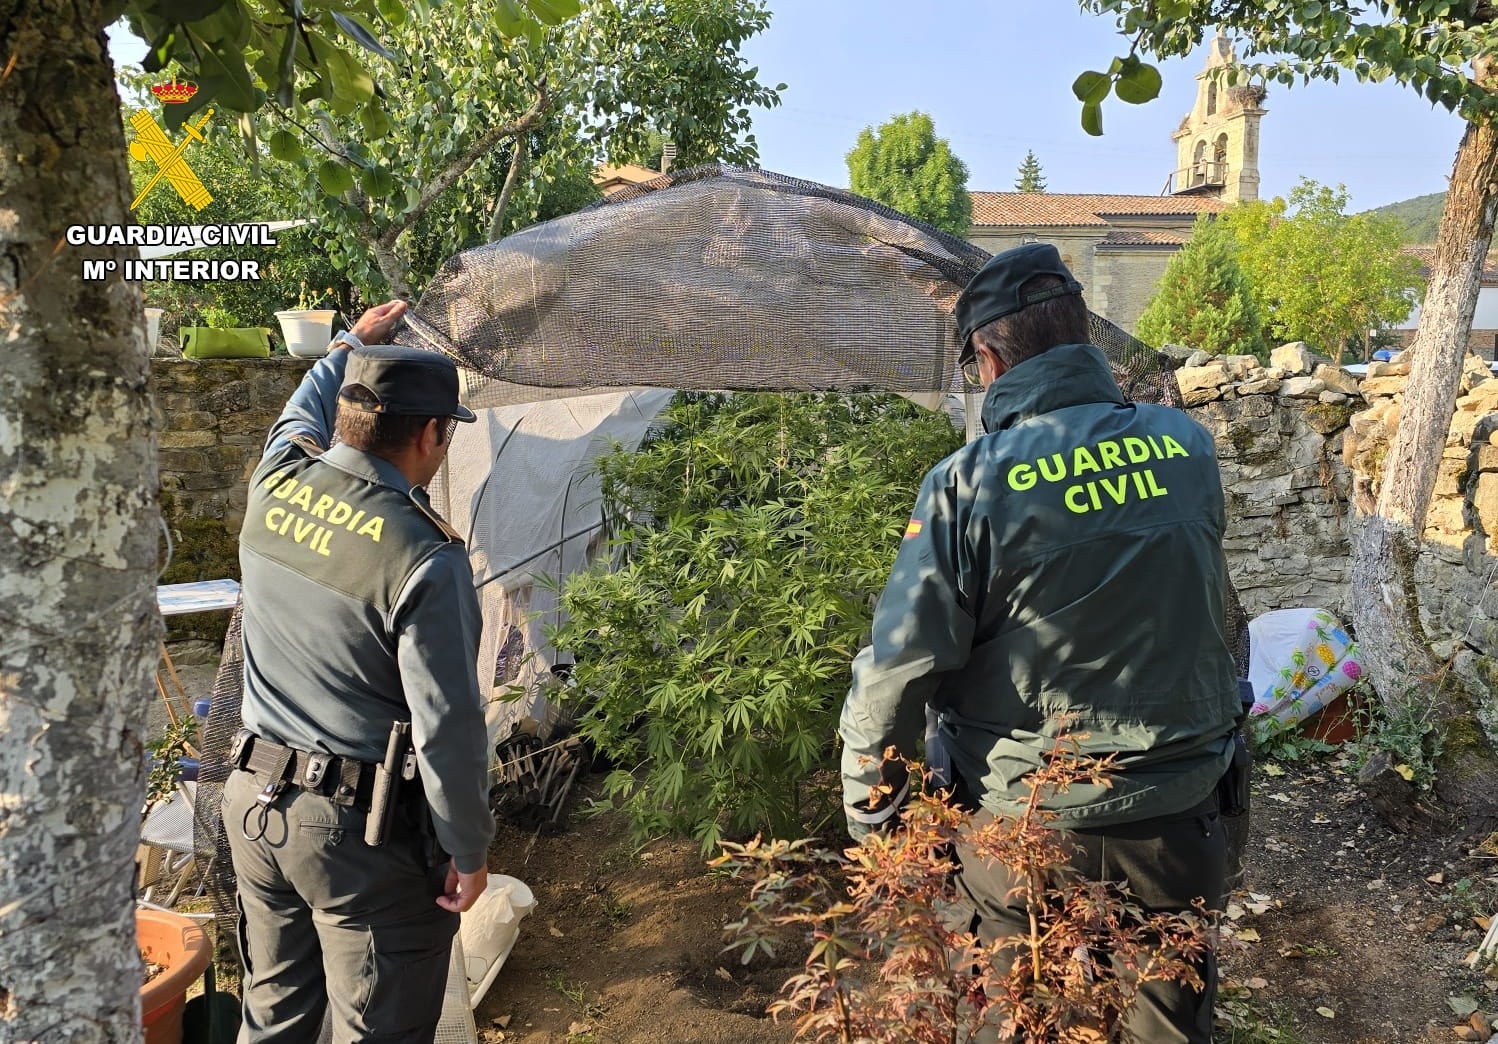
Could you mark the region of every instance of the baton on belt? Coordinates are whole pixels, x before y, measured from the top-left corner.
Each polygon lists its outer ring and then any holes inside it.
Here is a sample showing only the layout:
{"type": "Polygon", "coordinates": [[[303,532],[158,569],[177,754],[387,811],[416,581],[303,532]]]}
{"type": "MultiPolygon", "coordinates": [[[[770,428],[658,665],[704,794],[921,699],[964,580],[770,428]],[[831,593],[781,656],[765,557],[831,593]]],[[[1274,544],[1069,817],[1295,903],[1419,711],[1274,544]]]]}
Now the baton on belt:
{"type": "Polygon", "coordinates": [[[409,742],[410,722],[394,721],[387,742],[387,748],[383,762],[376,766],[371,805],[366,820],[364,839],[367,845],[377,847],[383,845],[388,835],[406,757],[406,747],[409,742]]]}

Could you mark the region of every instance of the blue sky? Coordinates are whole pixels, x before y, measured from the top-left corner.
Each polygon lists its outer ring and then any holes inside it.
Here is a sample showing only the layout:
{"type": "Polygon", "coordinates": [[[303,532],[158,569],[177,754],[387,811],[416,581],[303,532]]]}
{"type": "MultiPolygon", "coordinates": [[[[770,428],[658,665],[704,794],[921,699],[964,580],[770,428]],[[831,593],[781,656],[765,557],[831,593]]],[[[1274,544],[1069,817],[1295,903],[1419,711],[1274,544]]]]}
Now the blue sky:
{"type": "MultiPolygon", "coordinates": [[[[1165,85],[1160,98],[1140,108],[1110,100],[1105,107],[1103,138],[1083,134],[1070,83],[1085,68],[1104,68],[1123,45],[1110,20],[1083,14],[1068,0],[928,0],[924,5],[878,0],[768,0],[774,16],[769,30],[745,48],[766,83],[788,83],[781,108],[756,115],[754,127],[763,167],[839,186],[848,183],[844,158],[862,128],[909,110],[925,111],[969,168],[971,190],[1010,190],[1027,148],[1036,151],[1052,191],[1157,194],[1175,164],[1170,134],[1191,106],[1205,53],[1162,65],[1165,85]]],[[[1462,122],[1398,86],[1349,83],[1271,88],[1262,125],[1261,194],[1284,195],[1301,176],[1348,187],[1355,210],[1444,189],[1461,134],[1462,122]]]]}
{"type": "MultiPolygon", "coordinates": [[[[746,45],[746,56],[759,67],[762,83],[787,83],[783,106],[754,116],[763,167],[837,186],[847,186],[845,156],[862,128],[910,110],[926,111],[970,169],[970,189],[1009,190],[1027,149],[1037,152],[1051,191],[1157,194],[1175,163],[1174,145],[1168,137],[1191,106],[1204,54],[1165,64],[1162,96],[1146,106],[1128,106],[1111,99],[1105,108],[1103,138],[1083,134],[1070,83],[1085,68],[1102,68],[1122,47],[1109,20],[1082,14],[1070,0],[930,0],[921,5],[884,0],[768,0],[774,15],[769,31],[746,45]]],[[[1463,125],[1397,85],[1349,84],[1272,87],[1262,128],[1261,194],[1284,195],[1300,176],[1348,187],[1355,211],[1444,188],[1463,125]]],[[[115,32],[116,61],[138,61],[144,49],[127,34],[115,32]]]]}

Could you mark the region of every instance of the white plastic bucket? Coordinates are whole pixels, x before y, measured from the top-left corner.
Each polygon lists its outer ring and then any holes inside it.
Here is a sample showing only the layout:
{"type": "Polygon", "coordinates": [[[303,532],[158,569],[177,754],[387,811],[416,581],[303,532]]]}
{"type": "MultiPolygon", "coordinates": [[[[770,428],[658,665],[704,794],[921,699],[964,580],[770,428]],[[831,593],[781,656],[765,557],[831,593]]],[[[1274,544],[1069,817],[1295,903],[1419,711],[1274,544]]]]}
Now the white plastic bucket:
{"type": "Polygon", "coordinates": [[[150,350],[154,352],[158,344],[160,328],[160,321],[164,309],[148,307],[144,309],[147,321],[148,331],[148,345],[150,350]]]}
{"type": "Polygon", "coordinates": [[[332,336],[332,326],[337,313],[334,309],[276,311],[275,315],[279,322],[288,351],[291,355],[302,358],[319,358],[325,355],[332,336]]]}

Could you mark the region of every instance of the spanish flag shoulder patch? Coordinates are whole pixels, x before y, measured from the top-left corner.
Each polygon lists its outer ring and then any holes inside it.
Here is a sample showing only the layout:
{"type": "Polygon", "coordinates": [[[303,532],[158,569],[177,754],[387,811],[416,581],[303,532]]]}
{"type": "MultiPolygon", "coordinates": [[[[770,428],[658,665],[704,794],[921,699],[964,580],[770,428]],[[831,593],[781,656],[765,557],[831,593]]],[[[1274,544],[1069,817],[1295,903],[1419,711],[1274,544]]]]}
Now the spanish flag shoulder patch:
{"type": "Polygon", "coordinates": [[[921,533],[924,524],[921,520],[911,519],[908,524],[904,534],[904,539],[910,539],[916,537],[921,533]]]}

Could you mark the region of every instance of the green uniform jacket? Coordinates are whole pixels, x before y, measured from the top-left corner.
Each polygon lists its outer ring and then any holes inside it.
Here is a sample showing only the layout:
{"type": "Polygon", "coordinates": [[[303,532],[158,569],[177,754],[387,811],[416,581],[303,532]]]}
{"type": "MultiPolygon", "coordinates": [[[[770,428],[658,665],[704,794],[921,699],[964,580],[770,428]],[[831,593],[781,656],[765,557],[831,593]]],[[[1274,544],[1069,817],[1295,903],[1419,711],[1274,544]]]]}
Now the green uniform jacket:
{"type": "Polygon", "coordinates": [[[264,456],[252,476],[241,540],[245,682],[241,713],[245,726],[275,743],[372,762],[383,760],[392,721],[409,721],[420,777],[438,840],[461,872],[473,872],[485,865],[494,823],[487,803],[488,739],[476,673],[481,617],[466,549],[459,538],[392,463],[341,444],[321,453],[330,440],[347,351],[335,350],[313,367],[271,430],[264,456]]]}
{"type": "Polygon", "coordinates": [[[1020,364],[990,385],[981,414],[987,434],[940,462],[925,478],[905,537],[874,616],[871,645],[858,653],[842,718],[844,796],[852,827],[880,819],[857,813],[879,775],[878,762],[888,745],[914,756],[928,703],[938,714],[940,738],[968,792],[992,813],[1012,813],[1029,792],[1025,776],[1041,764],[1064,720],[1088,754],[1118,753],[1120,764],[1109,788],[1081,784],[1046,801],[1061,828],[1097,827],[1181,812],[1205,799],[1229,765],[1231,731],[1240,712],[1234,667],[1225,634],[1224,502],[1212,437],[1179,409],[1125,402],[1102,353],[1092,345],[1065,345],[1020,364]]]}

